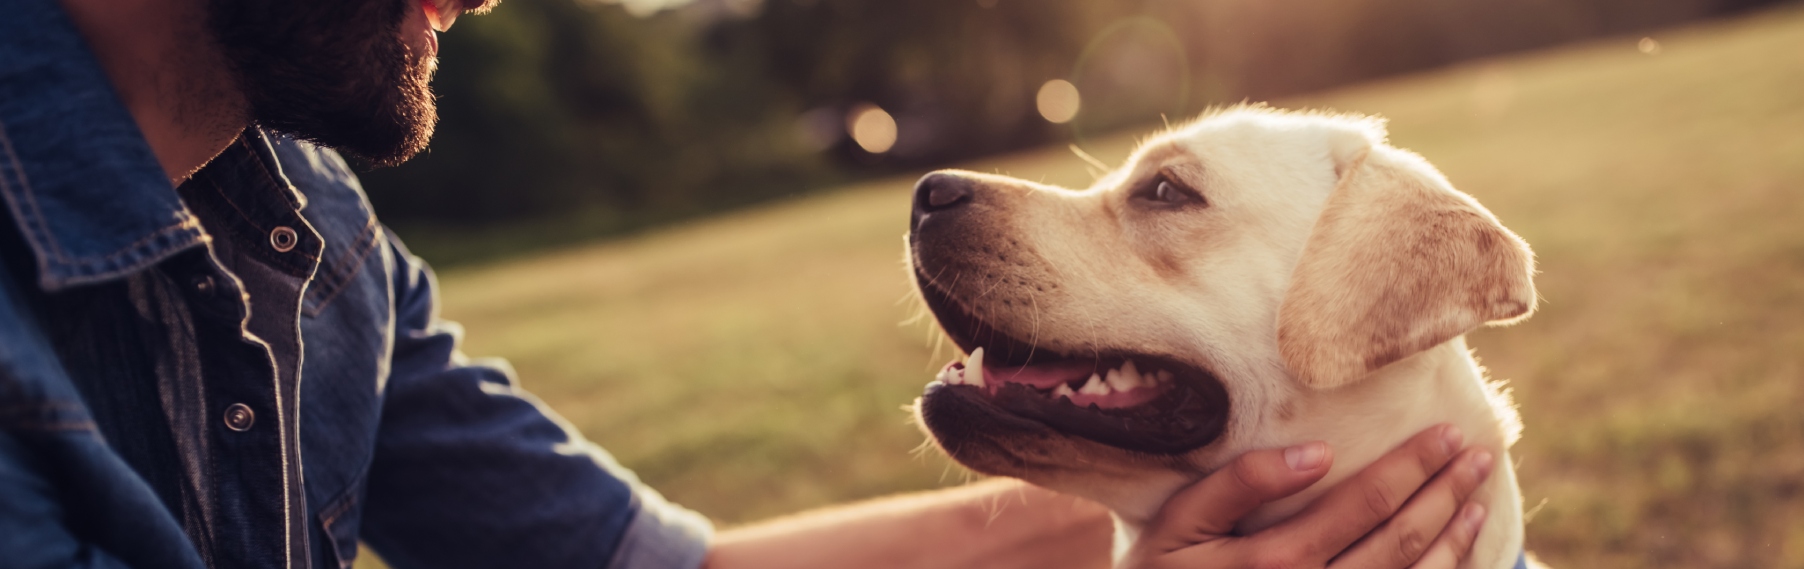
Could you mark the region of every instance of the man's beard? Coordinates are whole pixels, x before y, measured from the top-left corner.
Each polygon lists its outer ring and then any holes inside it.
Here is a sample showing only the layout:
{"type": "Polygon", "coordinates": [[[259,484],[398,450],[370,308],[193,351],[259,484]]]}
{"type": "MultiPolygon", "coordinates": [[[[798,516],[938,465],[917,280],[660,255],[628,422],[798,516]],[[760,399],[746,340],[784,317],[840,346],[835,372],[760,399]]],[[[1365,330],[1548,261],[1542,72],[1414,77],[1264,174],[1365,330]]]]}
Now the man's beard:
{"type": "Polygon", "coordinates": [[[424,148],[430,139],[436,119],[436,107],[428,85],[436,60],[409,48],[402,38],[401,26],[409,11],[419,9],[415,0],[209,0],[209,26],[231,67],[253,121],[261,126],[339,150],[380,166],[400,165],[424,148]]]}

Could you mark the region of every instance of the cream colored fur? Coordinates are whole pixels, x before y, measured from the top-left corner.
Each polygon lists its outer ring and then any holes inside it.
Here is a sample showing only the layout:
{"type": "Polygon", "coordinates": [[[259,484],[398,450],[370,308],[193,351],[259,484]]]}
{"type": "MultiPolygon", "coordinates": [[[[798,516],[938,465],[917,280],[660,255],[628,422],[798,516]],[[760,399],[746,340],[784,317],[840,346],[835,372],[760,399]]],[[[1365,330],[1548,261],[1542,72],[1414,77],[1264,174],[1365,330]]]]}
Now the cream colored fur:
{"type": "Polygon", "coordinates": [[[988,220],[965,237],[991,252],[959,261],[959,275],[936,275],[951,293],[1000,330],[1062,353],[1109,350],[1159,354],[1188,361],[1215,373],[1226,386],[1233,406],[1222,438],[1183,456],[1153,459],[1072,436],[1008,440],[1008,462],[951,452],[966,465],[1099,501],[1116,512],[1123,544],[1133,539],[1172,493],[1250,450],[1322,440],[1332,445],[1336,458],[1330,475],[1309,490],[1259,509],[1241,527],[1249,532],[1278,522],[1424,427],[1445,422],[1460,426],[1470,444],[1492,450],[1497,469],[1475,495],[1489,506],[1489,517],[1465,569],[1508,569],[1522,547],[1522,510],[1508,449],[1519,431],[1513,406],[1476,364],[1461,335],[1482,325],[1521,318],[1533,310],[1532,260],[1527,246],[1473,199],[1455,190],[1426,160],[1387,144],[1381,121],[1354,116],[1286,112],[1243,106],[1208,115],[1147,140],[1126,165],[1081,191],[962,171],[980,185],[971,212],[988,220]],[[1182,212],[1137,210],[1127,195],[1161,173],[1179,178],[1206,198],[1209,206],[1182,212]]]}
{"type": "Polygon", "coordinates": [[[1455,190],[1421,158],[1381,144],[1367,144],[1346,166],[1339,184],[1326,201],[1295,269],[1279,315],[1279,347],[1288,367],[1299,380],[1315,388],[1332,388],[1355,381],[1388,364],[1458,336],[1485,323],[1503,323],[1527,316],[1536,304],[1532,259],[1526,244],[1472,198],[1455,190]]]}

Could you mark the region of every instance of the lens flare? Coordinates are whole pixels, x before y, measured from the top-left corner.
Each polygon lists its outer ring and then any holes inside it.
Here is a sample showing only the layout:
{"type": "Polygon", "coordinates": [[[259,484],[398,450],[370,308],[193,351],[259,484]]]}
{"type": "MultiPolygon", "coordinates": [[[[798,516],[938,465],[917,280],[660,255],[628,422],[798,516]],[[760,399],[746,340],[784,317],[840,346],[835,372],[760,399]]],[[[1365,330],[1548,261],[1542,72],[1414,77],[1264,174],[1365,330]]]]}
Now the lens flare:
{"type": "Polygon", "coordinates": [[[881,154],[891,149],[897,138],[897,124],[891,115],[876,105],[866,103],[853,107],[847,118],[847,128],[854,141],[864,150],[873,154],[881,154]]]}
{"type": "Polygon", "coordinates": [[[1051,123],[1060,124],[1068,122],[1076,116],[1081,106],[1080,94],[1075,85],[1065,79],[1054,79],[1043,84],[1036,95],[1036,105],[1041,116],[1051,123]]]}

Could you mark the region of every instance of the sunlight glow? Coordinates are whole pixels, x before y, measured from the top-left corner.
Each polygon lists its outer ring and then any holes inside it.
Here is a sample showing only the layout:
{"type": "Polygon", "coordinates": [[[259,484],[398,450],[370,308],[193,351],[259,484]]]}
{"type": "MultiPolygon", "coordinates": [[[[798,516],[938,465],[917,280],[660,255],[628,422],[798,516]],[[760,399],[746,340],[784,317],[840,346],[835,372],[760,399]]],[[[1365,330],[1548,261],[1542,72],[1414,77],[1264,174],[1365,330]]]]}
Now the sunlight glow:
{"type": "Polygon", "coordinates": [[[1063,79],[1054,79],[1043,84],[1036,96],[1036,103],[1039,113],[1048,121],[1057,124],[1069,122],[1076,116],[1081,105],[1080,95],[1076,87],[1070,82],[1063,79]]]}
{"type": "Polygon", "coordinates": [[[608,4],[619,4],[631,15],[642,18],[649,17],[665,10],[680,8],[690,4],[695,0],[595,0],[601,3],[608,4]]]}
{"type": "Polygon", "coordinates": [[[867,103],[854,106],[847,118],[847,129],[856,143],[866,151],[875,154],[881,154],[891,149],[897,139],[897,124],[891,115],[879,107],[867,103]]]}

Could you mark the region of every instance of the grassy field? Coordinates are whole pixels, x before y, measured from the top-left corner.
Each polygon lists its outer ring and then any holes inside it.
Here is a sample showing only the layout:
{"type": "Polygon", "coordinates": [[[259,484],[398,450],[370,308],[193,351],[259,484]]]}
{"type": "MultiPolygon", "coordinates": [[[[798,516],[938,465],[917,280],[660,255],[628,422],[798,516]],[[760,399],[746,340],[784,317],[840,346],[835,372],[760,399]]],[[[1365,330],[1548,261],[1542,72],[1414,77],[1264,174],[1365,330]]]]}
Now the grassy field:
{"type": "MultiPolygon", "coordinates": [[[[1526,497],[1537,509],[1529,525],[1530,547],[1561,567],[1804,567],[1804,172],[1804,11],[1795,8],[1656,34],[1658,54],[1642,54],[1634,37],[1485,62],[1277,103],[1380,114],[1390,118],[1394,143],[1421,152],[1533,244],[1540,256],[1543,309],[1523,326],[1475,333],[1472,342],[1495,376],[1511,380],[1528,428],[1517,450],[1526,497]]],[[[884,493],[959,484],[968,477],[935,453],[914,452],[923,440],[902,411],[939,364],[926,324],[902,324],[914,314],[900,257],[912,179],[895,179],[617,241],[443,274],[446,315],[467,324],[469,353],[510,359],[527,385],[666,495],[728,524],[884,493]]],[[[1080,161],[1061,148],[970,164],[970,168],[1076,185],[1090,181],[1080,161]]],[[[1131,136],[1089,142],[1091,152],[1111,162],[1127,155],[1131,136]]]]}

